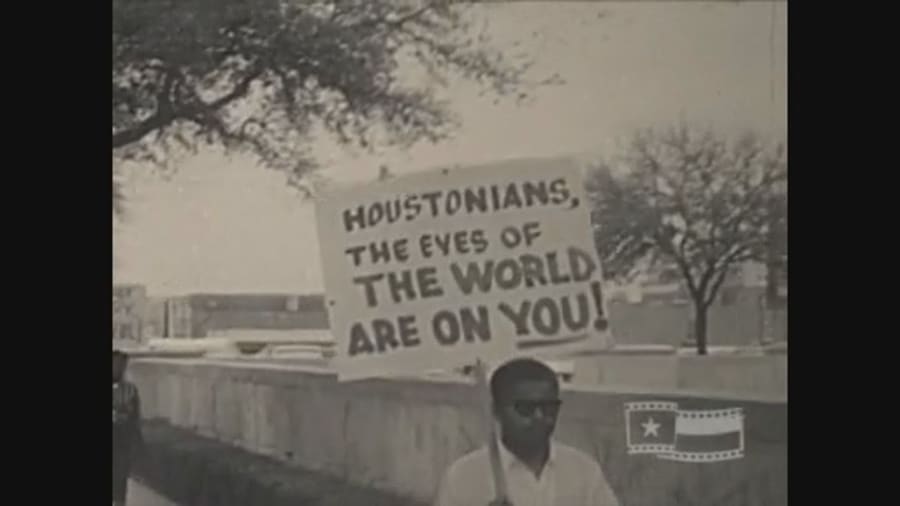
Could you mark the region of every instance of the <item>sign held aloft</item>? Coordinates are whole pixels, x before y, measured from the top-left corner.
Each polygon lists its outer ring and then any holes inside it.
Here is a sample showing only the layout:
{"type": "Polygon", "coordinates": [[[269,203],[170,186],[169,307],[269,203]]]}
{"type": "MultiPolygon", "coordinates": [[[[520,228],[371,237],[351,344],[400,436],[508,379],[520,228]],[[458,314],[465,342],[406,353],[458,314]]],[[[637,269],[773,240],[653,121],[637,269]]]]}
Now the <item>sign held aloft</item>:
{"type": "Polygon", "coordinates": [[[521,354],[554,355],[606,347],[609,342],[608,320],[602,290],[602,271],[596,252],[580,169],[567,158],[510,161],[459,169],[419,173],[334,193],[319,201],[316,211],[331,325],[337,344],[336,368],[342,380],[452,368],[482,360],[498,360],[521,354]]]}

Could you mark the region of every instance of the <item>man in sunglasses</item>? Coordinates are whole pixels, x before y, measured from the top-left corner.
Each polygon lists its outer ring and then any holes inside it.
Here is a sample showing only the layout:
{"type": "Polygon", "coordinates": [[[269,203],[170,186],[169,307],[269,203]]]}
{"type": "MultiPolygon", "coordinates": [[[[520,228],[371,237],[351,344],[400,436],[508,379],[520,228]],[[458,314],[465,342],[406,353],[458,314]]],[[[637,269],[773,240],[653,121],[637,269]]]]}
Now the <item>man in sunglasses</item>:
{"type": "Polygon", "coordinates": [[[492,375],[490,384],[494,413],[500,429],[500,460],[506,479],[509,497],[504,501],[496,501],[489,452],[486,446],[457,460],[447,471],[442,481],[437,495],[436,506],[618,506],[618,502],[599,465],[588,455],[574,448],[552,441],[551,437],[554,431],[561,402],[559,382],[553,370],[541,362],[530,359],[516,359],[502,365],[492,375]]]}

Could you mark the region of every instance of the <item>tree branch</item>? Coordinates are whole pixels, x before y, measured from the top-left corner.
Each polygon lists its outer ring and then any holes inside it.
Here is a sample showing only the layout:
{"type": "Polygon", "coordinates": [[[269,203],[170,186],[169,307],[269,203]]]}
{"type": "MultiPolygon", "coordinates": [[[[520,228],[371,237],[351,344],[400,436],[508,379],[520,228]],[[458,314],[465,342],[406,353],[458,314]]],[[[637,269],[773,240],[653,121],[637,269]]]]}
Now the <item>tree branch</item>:
{"type": "Polygon", "coordinates": [[[724,223],[720,222],[716,222],[713,228],[711,236],[713,249],[721,241],[726,249],[728,247],[728,243],[734,241],[733,237],[738,234],[741,224],[750,217],[753,212],[759,210],[760,206],[756,199],[760,197],[760,193],[779,181],[781,174],[766,171],[763,175],[762,180],[756,185],[749,187],[737,207],[735,211],[724,223]]]}
{"type": "Polygon", "coordinates": [[[698,303],[702,303],[704,299],[703,294],[699,291],[689,264],[684,259],[675,257],[675,261],[685,280],[690,294],[693,300],[698,303]]]}
{"type": "Polygon", "coordinates": [[[402,25],[419,17],[435,7],[436,6],[430,3],[426,3],[423,7],[413,11],[406,15],[394,20],[385,20],[385,24],[393,28],[398,28],[402,26],[402,25]]]}
{"type": "Polygon", "coordinates": [[[208,111],[215,111],[246,95],[252,82],[261,76],[264,72],[262,67],[258,66],[239,82],[232,91],[213,101],[202,105],[202,108],[208,111]]]}
{"type": "MultiPolygon", "coordinates": [[[[703,273],[697,287],[698,292],[701,296],[705,305],[712,301],[707,301],[709,290],[709,284],[712,280],[717,271],[715,270],[713,266],[708,266],[706,270],[703,273]]],[[[723,269],[718,272],[724,271],[728,269],[723,269]]]]}
{"type": "Polygon", "coordinates": [[[694,278],[690,265],[687,260],[679,255],[671,241],[665,238],[657,231],[653,234],[653,238],[656,243],[658,249],[672,258],[676,263],[679,268],[686,283],[691,296],[697,301],[702,301],[703,295],[699,290],[694,278]]]}
{"type": "MultiPolygon", "coordinates": [[[[375,27],[379,25],[394,29],[399,28],[406,23],[420,17],[427,12],[435,8],[438,2],[426,2],[425,5],[393,20],[384,17],[380,17],[372,19],[367,19],[347,26],[352,29],[357,29],[375,27]]],[[[347,14],[350,11],[340,11],[334,13],[334,18],[337,19],[347,14]]]]}
{"type": "Polygon", "coordinates": [[[711,288],[705,296],[703,302],[705,306],[711,305],[719,291],[728,273],[728,264],[727,266],[719,270],[714,280],[711,288]]]}
{"type": "Polygon", "coordinates": [[[158,110],[156,114],[132,128],[119,132],[113,134],[112,139],[113,150],[139,141],[150,133],[164,127],[169,124],[178,119],[174,112],[162,113],[158,110]]]}
{"type": "Polygon", "coordinates": [[[733,252],[721,259],[722,264],[714,263],[707,272],[716,274],[712,287],[703,286],[704,299],[704,303],[708,305],[712,303],[722,284],[727,276],[728,271],[731,265],[749,259],[742,256],[751,249],[749,245],[743,245],[736,248],[733,252]]]}
{"type": "Polygon", "coordinates": [[[262,68],[258,67],[246,76],[229,92],[210,102],[202,102],[198,104],[179,108],[171,104],[165,107],[157,106],[156,114],[132,128],[113,134],[113,150],[139,141],[148,134],[163,128],[176,121],[182,119],[190,120],[203,125],[203,120],[208,118],[217,111],[247,94],[253,81],[261,76],[263,72],[262,68]]]}

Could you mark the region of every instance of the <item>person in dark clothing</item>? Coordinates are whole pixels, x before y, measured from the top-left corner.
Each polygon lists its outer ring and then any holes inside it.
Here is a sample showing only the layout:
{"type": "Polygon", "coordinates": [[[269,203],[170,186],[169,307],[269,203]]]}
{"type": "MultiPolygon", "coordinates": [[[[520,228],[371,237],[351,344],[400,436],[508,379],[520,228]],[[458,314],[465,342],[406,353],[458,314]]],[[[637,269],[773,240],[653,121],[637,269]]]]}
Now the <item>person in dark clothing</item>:
{"type": "Polygon", "coordinates": [[[127,486],[133,459],[137,452],[141,450],[143,440],[140,425],[140,402],[138,390],[133,384],[123,379],[129,357],[121,351],[113,351],[113,506],[125,506],[127,494],[127,486]]]}

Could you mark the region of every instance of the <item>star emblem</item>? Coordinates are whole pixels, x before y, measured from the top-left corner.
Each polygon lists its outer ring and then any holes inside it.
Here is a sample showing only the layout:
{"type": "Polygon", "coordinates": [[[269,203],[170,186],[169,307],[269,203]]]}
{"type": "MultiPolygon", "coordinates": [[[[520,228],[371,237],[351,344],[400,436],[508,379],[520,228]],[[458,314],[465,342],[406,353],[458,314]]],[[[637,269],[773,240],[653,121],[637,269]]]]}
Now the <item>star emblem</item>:
{"type": "Polygon", "coordinates": [[[644,437],[648,437],[651,435],[655,437],[659,437],[658,429],[659,430],[661,424],[654,422],[652,417],[649,417],[647,421],[643,424],[641,424],[644,430],[644,437]]]}

